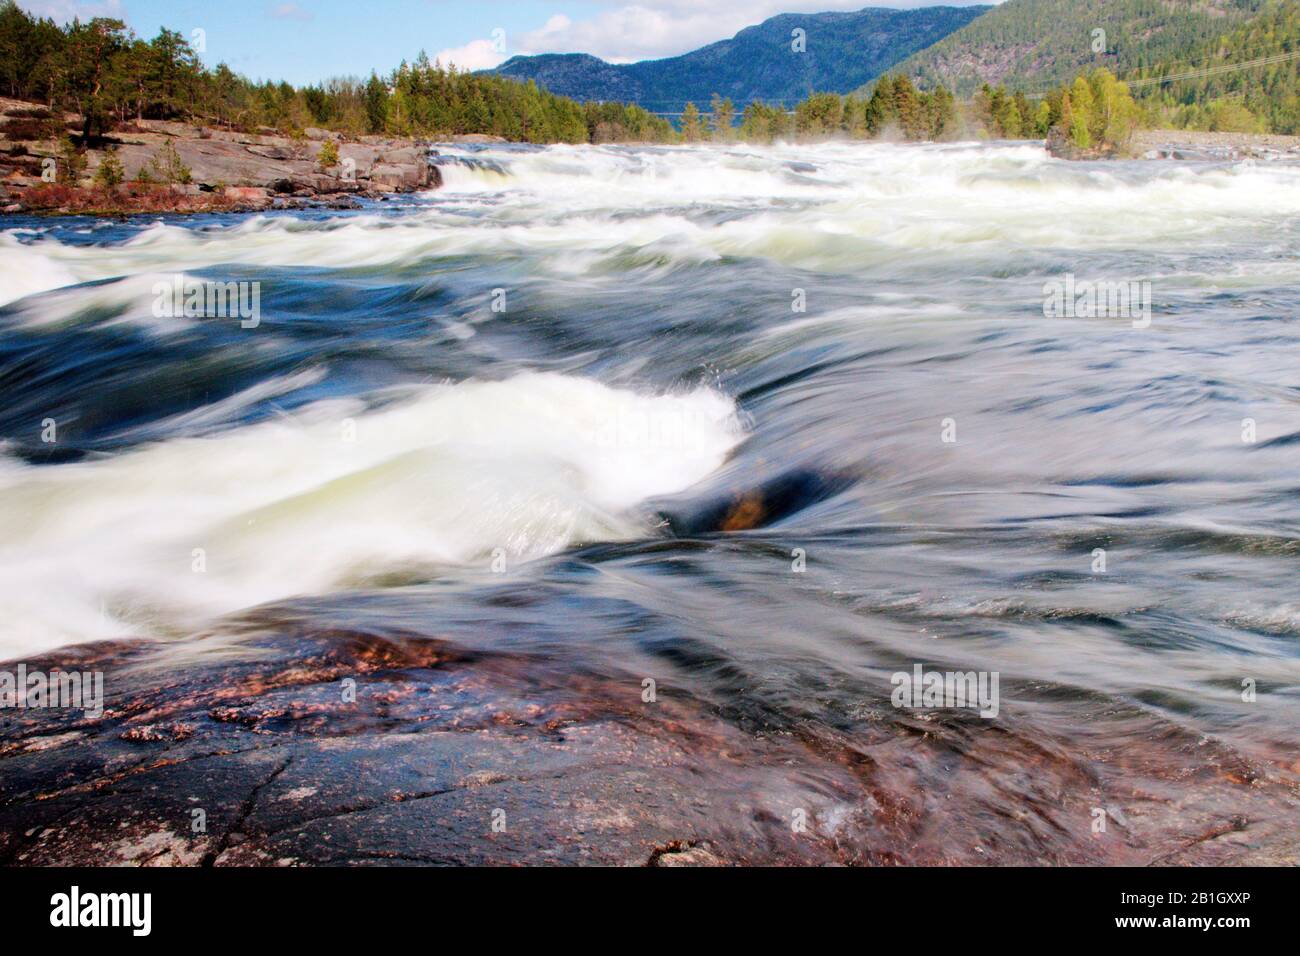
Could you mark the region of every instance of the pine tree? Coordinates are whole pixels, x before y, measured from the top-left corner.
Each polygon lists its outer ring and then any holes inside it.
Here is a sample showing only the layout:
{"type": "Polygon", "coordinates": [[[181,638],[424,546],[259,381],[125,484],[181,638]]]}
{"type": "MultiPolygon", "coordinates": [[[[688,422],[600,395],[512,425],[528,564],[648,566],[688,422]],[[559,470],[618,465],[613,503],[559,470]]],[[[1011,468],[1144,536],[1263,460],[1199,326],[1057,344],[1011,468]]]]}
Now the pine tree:
{"type": "Polygon", "coordinates": [[[956,131],[957,120],[955,98],[946,87],[939,85],[928,96],[929,138],[936,141],[944,139],[956,131]]]}
{"type": "Polygon", "coordinates": [[[367,131],[371,133],[383,133],[386,129],[388,114],[388,89],[386,85],[376,74],[372,72],[364,90],[364,100],[367,125],[367,131]]]}
{"type": "Polygon", "coordinates": [[[1039,104],[1034,123],[1034,132],[1036,136],[1042,138],[1047,136],[1052,124],[1052,111],[1051,106],[1047,100],[1043,100],[1039,104]]]}
{"type": "Polygon", "coordinates": [[[94,180],[96,184],[110,191],[114,190],[124,181],[125,173],[123,165],[118,157],[116,147],[105,151],[95,172],[94,180]]]}
{"type": "Polygon", "coordinates": [[[711,100],[711,113],[710,122],[713,138],[722,142],[730,141],[734,135],[733,125],[735,116],[735,108],[730,98],[720,98],[718,94],[714,93],[711,100]]]}
{"type": "Polygon", "coordinates": [[[877,136],[883,133],[888,126],[897,119],[892,97],[893,85],[891,77],[887,74],[879,78],[864,112],[864,125],[869,136],[877,136]]]}
{"type": "Polygon", "coordinates": [[[682,118],[682,134],[686,142],[698,142],[704,138],[704,128],[701,114],[693,102],[686,102],[682,118]]]}
{"type": "Polygon", "coordinates": [[[906,75],[900,74],[895,77],[893,84],[893,98],[894,110],[905,136],[909,139],[919,139],[923,137],[926,129],[926,123],[914,85],[906,75]]]}

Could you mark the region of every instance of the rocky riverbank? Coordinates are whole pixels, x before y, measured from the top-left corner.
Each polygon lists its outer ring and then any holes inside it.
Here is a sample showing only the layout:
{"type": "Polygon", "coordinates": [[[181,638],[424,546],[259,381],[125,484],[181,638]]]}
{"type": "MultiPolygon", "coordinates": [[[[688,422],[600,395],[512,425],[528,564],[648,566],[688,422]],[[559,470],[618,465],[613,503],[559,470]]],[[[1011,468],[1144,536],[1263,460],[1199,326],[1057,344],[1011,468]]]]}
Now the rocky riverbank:
{"type": "Polygon", "coordinates": [[[1180,130],[1148,129],[1136,131],[1127,147],[1121,150],[1099,147],[1080,149],[1069,143],[1061,131],[1056,128],[1044,143],[1049,153],[1056,158],[1075,160],[1127,159],[1202,161],[1238,161],[1248,159],[1267,161],[1300,160],[1300,136],[1180,130]]]}
{"type": "Polygon", "coordinates": [[[1208,160],[1212,161],[1252,159],[1269,160],[1300,160],[1300,137],[1287,135],[1152,129],[1138,131],[1133,138],[1132,151],[1136,156],[1148,159],[1208,160]]]}
{"type": "MultiPolygon", "coordinates": [[[[427,143],[371,135],[347,141],[340,133],[311,128],[292,138],[269,128],[247,133],[169,121],[143,120],[124,125],[82,152],[82,169],[59,172],[66,160],[61,135],[77,130],[80,118],[73,114],[54,115],[35,104],[0,98],[0,209],[12,213],[36,211],[111,215],[141,212],[249,211],[317,205],[345,208],[356,205],[358,198],[384,199],[392,195],[436,188],[442,183],[438,167],[430,163],[427,143]],[[123,184],[112,189],[96,185],[96,173],[111,153],[122,166],[123,184]],[[174,149],[179,174],[160,178],[154,171],[159,155],[174,149]]],[[[460,137],[469,142],[485,137],[460,137]]]]}
{"type": "Polygon", "coordinates": [[[284,617],[245,642],[219,641],[209,654],[191,643],[184,667],[171,666],[168,647],[147,642],[87,645],[28,662],[29,671],[104,672],[103,716],[54,709],[0,710],[0,863],[7,865],[260,865],[600,863],[625,865],[824,864],[1294,864],[1297,799],[1282,768],[1246,758],[1202,736],[1169,728],[1140,747],[1098,753],[1060,740],[1027,722],[1007,728],[957,713],[850,736],[807,724],[780,734],[749,734],[707,705],[669,686],[647,704],[638,674],[602,675],[530,653],[515,653],[405,633],[311,632],[284,617]],[[1025,768],[1014,795],[991,793],[987,765],[993,754],[1025,768]],[[1087,821],[1105,793],[1111,832],[1092,834],[1087,821]],[[944,793],[929,793],[922,780],[947,779],[944,793]]]}

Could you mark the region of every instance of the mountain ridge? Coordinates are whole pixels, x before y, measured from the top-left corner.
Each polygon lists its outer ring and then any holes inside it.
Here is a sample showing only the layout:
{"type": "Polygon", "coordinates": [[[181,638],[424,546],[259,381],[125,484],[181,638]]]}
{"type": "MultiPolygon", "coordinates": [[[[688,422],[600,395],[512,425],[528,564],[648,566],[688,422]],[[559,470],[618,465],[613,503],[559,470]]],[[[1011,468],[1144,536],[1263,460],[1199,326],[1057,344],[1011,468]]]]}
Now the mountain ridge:
{"type": "Polygon", "coordinates": [[[893,71],[906,74],[921,86],[945,85],[960,96],[970,95],[985,82],[1027,92],[1061,85],[1079,73],[1103,66],[1122,78],[1184,60],[1192,51],[1213,49],[1215,42],[1269,9],[1271,0],[1008,0],[979,18],[902,60],[893,71]]]}
{"type": "Polygon", "coordinates": [[[714,93],[732,99],[740,109],[753,100],[792,102],[815,92],[847,93],[880,75],[911,54],[925,48],[995,8],[983,5],[962,7],[938,6],[905,10],[877,7],[812,14],[779,14],[738,31],[736,35],[673,57],[617,65],[585,53],[515,56],[491,71],[518,80],[533,80],[551,92],[580,100],[614,100],[637,103],[652,110],[679,111],[686,102],[707,103],[714,93]],[[793,49],[793,30],[805,30],[805,48],[801,53],[793,49]]]}

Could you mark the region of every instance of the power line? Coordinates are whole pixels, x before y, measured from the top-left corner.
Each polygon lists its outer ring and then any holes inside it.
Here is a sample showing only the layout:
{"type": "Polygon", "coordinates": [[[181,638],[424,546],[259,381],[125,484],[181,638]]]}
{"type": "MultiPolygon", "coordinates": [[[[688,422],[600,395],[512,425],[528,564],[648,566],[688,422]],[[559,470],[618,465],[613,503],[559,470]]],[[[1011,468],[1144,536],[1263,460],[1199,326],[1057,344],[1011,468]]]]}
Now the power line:
{"type": "MultiPolygon", "coordinates": [[[[1141,77],[1136,79],[1122,80],[1130,89],[1173,83],[1205,76],[1219,75],[1276,64],[1300,58],[1300,50],[1277,54],[1273,54],[1246,61],[1208,66],[1155,77],[1141,77]]],[[[1061,83],[1048,83],[1040,85],[1015,87],[1015,91],[1034,96],[1046,94],[1060,88],[1061,83]]],[[[955,87],[956,81],[949,77],[949,83],[955,87]]]]}
{"type": "Polygon", "coordinates": [[[1226,64],[1157,77],[1126,81],[1129,88],[1168,83],[1205,76],[1216,75],[1265,66],[1300,58],[1300,50],[1278,54],[1232,64],[1226,64]]]}
{"type": "MultiPolygon", "coordinates": [[[[651,115],[667,117],[679,117],[685,115],[685,111],[670,112],[666,111],[653,111],[647,110],[651,115]]],[[[780,111],[785,115],[796,115],[796,110],[784,109],[780,111]]],[[[703,117],[711,115],[708,111],[700,111],[699,115],[703,117]]]]}
{"type": "MultiPolygon", "coordinates": [[[[1218,75],[1280,63],[1300,58],[1300,49],[1283,53],[1271,54],[1250,60],[1202,67],[1156,77],[1143,77],[1121,81],[1131,88],[1158,85],[1212,75],[1218,75]]],[[[1062,83],[1058,82],[1025,85],[1015,84],[1014,79],[1010,81],[1011,91],[1033,96],[1044,95],[1061,88],[1062,83]]],[[[932,75],[941,83],[955,90],[961,85],[959,76],[948,71],[940,70],[932,75]]],[[[882,77],[878,76],[867,82],[864,86],[878,81],[882,77]]],[[[1107,52],[1106,56],[1118,58],[1116,54],[1107,52]]],[[[888,75],[890,71],[886,70],[881,76],[888,75]]],[[[1088,64],[1079,64],[1080,69],[1088,64]]],[[[980,79],[977,74],[976,81],[980,79]]]]}

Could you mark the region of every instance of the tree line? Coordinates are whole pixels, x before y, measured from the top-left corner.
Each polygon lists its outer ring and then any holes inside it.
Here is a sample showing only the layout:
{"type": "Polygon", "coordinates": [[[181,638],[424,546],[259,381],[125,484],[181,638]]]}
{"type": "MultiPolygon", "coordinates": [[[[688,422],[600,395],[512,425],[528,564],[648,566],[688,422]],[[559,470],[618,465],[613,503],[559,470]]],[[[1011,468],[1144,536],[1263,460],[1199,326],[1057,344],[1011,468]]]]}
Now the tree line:
{"type": "Polygon", "coordinates": [[[1037,99],[986,84],[967,100],[959,100],[942,84],[930,90],[919,90],[906,74],[884,75],[876,81],[869,96],[814,92],[789,110],[778,104],[751,101],[740,114],[738,126],[733,102],[714,96],[707,113],[692,103],[686,103],[681,121],[681,138],[687,142],[739,140],[766,143],[782,140],[830,138],[869,139],[882,138],[906,141],[947,141],[967,139],[1049,138],[1053,133],[1080,150],[1109,150],[1125,148],[1144,117],[1125,85],[1104,69],[1099,69],[1037,99]]]}
{"type": "MultiPolygon", "coordinates": [[[[1153,85],[1143,97],[1143,104],[1161,126],[1229,132],[1265,132],[1300,135],[1300,59],[1289,59],[1244,69],[1209,72],[1172,83],[1153,85]]],[[[1232,64],[1300,50],[1300,5],[1291,0],[1278,0],[1268,3],[1259,15],[1221,36],[1202,43],[1150,75],[1178,74],[1208,64],[1232,64]]]]}
{"type": "Polygon", "coordinates": [[[133,120],[176,119],[246,130],[265,127],[292,132],[315,126],[349,133],[418,137],[479,133],[534,143],[748,141],[753,142],[834,137],[940,141],[976,138],[1044,138],[1054,130],[1080,149],[1124,144],[1140,116],[1126,88],[1103,68],[1037,100],[986,85],[964,102],[942,85],[922,91],[904,74],[880,76],[867,95],[812,93],[792,109],[753,101],[740,114],[731,100],[714,95],[707,114],[688,102],[678,128],[635,104],[577,101],[498,75],[461,72],[431,62],[424,53],[383,77],[336,78],[311,86],[249,81],[222,64],[208,70],[183,34],[163,28],[153,40],[138,39],[119,19],[99,18],[62,25],[26,14],[10,0],[0,0],[0,91],[81,115],[83,142],[133,120]]]}
{"type": "Polygon", "coordinates": [[[343,77],[299,88],[285,82],[255,82],[235,73],[224,62],[208,70],[184,35],[164,28],[148,42],[135,36],[120,19],[101,17],[60,26],[50,19],[30,16],[11,0],[0,0],[0,93],[81,115],[83,140],[97,138],[119,125],[142,119],[181,120],[249,131],[264,127],[293,132],[317,125],[354,135],[434,136],[477,133],[530,142],[672,141],[677,135],[668,121],[632,104],[581,103],[502,76],[462,72],[430,62],[425,54],[383,76],[373,72],[367,79],[343,77]]]}

